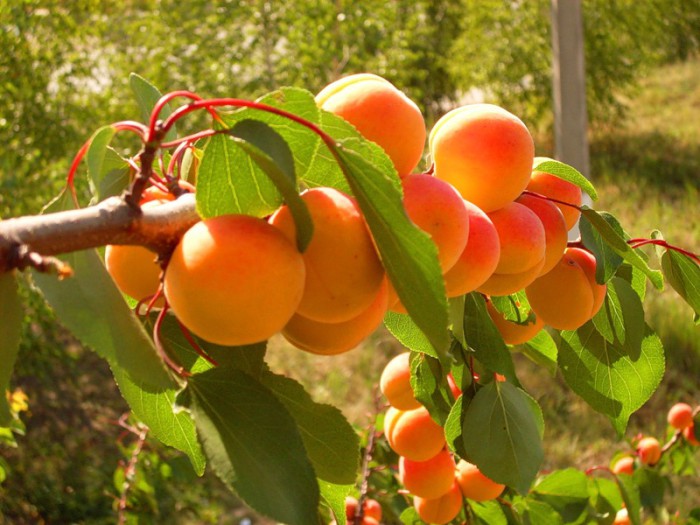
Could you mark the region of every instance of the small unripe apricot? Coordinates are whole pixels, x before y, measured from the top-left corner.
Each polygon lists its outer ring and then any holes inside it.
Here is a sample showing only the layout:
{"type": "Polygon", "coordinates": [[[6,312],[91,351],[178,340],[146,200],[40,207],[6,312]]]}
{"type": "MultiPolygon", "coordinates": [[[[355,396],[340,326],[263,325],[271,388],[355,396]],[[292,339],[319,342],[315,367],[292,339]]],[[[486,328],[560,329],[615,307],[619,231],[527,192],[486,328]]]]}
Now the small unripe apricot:
{"type": "MultiPolygon", "coordinates": [[[[307,271],[304,292],[297,313],[311,320],[327,323],[338,323],[352,319],[368,309],[375,299],[383,282],[385,273],[363,217],[354,200],[340,191],[330,188],[313,188],[302,193],[301,198],[306,203],[314,225],[313,236],[303,256],[307,271]]],[[[296,245],[296,227],[288,206],[282,206],[270,219],[270,223],[281,230],[292,243],[296,245]]]]}
{"type": "Polygon", "coordinates": [[[623,456],[616,461],[613,465],[611,469],[613,473],[618,474],[624,473],[629,475],[633,474],[635,466],[635,458],[632,456],[623,456]]]}
{"type": "Polygon", "coordinates": [[[399,459],[399,479],[406,489],[412,494],[423,498],[432,499],[443,495],[448,492],[454,483],[455,477],[455,462],[448,450],[443,449],[435,456],[425,461],[413,461],[404,457],[399,459]]]}
{"type": "Polygon", "coordinates": [[[296,347],[311,353],[322,355],[335,355],[349,351],[356,347],[367,337],[377,329],[382,322],[387,309],[387,301],[388,295],[386,286],[382,286],[372,304],[363,312],[349,320],[337,323],[325,323],[309,319],[299,314],[295,314],[285,326],[281,334],[296,347]]]}
{"type": "Polygon", "coordinates": [[[444,275],[446,293],[448,297],[457,297],[473,291],[483,284],[494,273],[500,257],[500,243],[496,229],[488,215],[475,205],[468,201],[464,201],[469,219],[469,233],[466,246],[456,263],[444,275]]]}
{"type": "Polygon", "coordinates": [[[446,443],[444,429],[434,421],[424,407],[406,411],[401,411],[391,407],[387,411],[384,424],[384,432],[390,447],[398,454],[414,461],[425,461],[437,455],[444,447],[446,443]]]}
{"type": "Polygon", "coordinates": [[[669,424],[670,425],[675,428],[681,430],[690,426],[693,424],[693,409],[688,403],[677,403],[672,406],[668,413],[667,419],[669,424]]]}
{"type": "Polygon", "coordinates": [[[417,166],[422,156],[426,137],[425,123],[420,110],[414,102],[387,80],[376,75],[364,73],[347,76],[329,84],[316,97],[316,104],[323,109],[343,118],[351,124],[366,138],[381,146],[393,162],[400,177],[406,176],[417,166]]]}
{"type": "Polygon", "coordinates": [[[520,324],[508,320],[494,307],[492,301],[487,301],[487,310],[496,327],[506,343],[510,345],[517,345],[525,343],[534,337],[544,326],[543,321],[536,316],[534,322],[526,324],[520,324]]]}
{"type": "Polygon", "coordinates": [[[466,498],[481,502],[497,498],[503,492],[505,485],[497,483],[481,473],[477,466],[461,459],[457,465],[456,478],[462,493],[466,498]]]}
{"type": "Polygon", "coordinates": [[[544,275],[554,268],[561,258],[567,246],[568,238],[566,223],[561,212],[554,203],[531,195],[523,194],[515,201],[526,206],[536,214],[542,223],[545,231],[545,261],[539,275],[544,275]]]}
{"type": "Polygon", "coordinates": [[[695,432],[695,428],[694,424],[693,424],[683,429],[683,435],[687,442],[694,446],[700,446],[700,441],[696,437],[695,432]]]}
{"type": "Polygon", "coordinates": [[[637,451],[641,463],[645,465],[654,465],[661,459],[661,446],[657,439],[653,437],[643,437],[637,445],[637,451]]]}
{"type": "Polygon", "coordinates": [[[201,221],[190,228],[183,236],[173,253],[165,273],[164,282],[164,293],[176,316],[190,330],[207,341],[226,346],[246,345],[265,340],[281,330],[294,313],[301,299],[304,287],[305,269],[303,260],[293,244],[278,230],[263,220],[243,215],[224,215],[201,221]]]}
{"type": "Polygon", "coordinates": [[[390,405],[400,410],[409,410],[418,408],[422,405],[416,399],[410,383],[410,352],[403,352],[390,360],[384,368],[380,377],[380,390],[387,399],[390,405]]]}
{"type": "Polygon", "coordinates": [[[534,143],[529,131],[519,118],[502,108],[488,104],[472,104],[450,111],[439,120],[431,131],[429,139],[430,152],[435,165],[435,175],[453,185],[463,197],[488,213],[501,208],[518,197],[530,180],[534,155],[534,143]]]}
{"type": "Polygon", "coordinates": [[[596,262],[594,257],[590,252],[577,248],[568,248],[559,262],[550,272],[538,278],[526,288],[527,297],[533,311],[546,324],[556,329],[563,330],[575,330],[584,324],[596,314],[604,302],[606,290],[606,285],[599,285],[595,279],[596,262]]]}
{"type": "Polygon", "coordinates": [[[453,520],[459,513],[463,506],[462,497],[458,486],[454,480],[451,488],[443,495],[432,499],[422,498],[418,496],[414,497],[414,507],[421,519],[427,523],[438,525],[443,525],[453,520]]]}
{"type": "MultiPolygon", "coordinates": [[[[580,207],[582,203],[582,192],[579,187],[552,174],[538,171],[533,171],[526,188],[529,191],[580,207]]],[[[559,208],[563,215],[565,220],[567,231],[569,230],[577,223],[580,216],[580,211],[574,207],[559,203],[553,203],[559,208]]],[[[533,162],[538,163],[542,158],[535,158],[533,162]]]]}

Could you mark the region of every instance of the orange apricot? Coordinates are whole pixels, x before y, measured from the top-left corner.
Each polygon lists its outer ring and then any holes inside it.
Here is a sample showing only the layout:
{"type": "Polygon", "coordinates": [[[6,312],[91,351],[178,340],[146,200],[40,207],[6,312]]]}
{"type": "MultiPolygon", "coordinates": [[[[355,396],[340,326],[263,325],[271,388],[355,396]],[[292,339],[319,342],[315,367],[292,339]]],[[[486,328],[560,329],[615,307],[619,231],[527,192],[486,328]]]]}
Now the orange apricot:
{"type": "Polygon", "coordinates": [[[500,243],[497,230],[488,215],[475,205],[468,201],[464,201],[469,219],[469,233],[466,246],[456,263],[444,275],[446,292],[448,297],[457,297],[473,291],[483,284],[494,273],[500,257],[500,243]]]}
{"type": "Polygon", "coordinates": [[[693,424],[693,409],[688,403],[675,403],[668,412],[667,418],[669,425],[676,429],[681,430],[690,426],[693,424]]]}
{"type": "MultiPolygon", "coordinates": [[[[527,185],[526,190],[577,206],[581,206],[582,202],[582,192],[579,187],[552,174],[533,170],[530,180],[527,185]]],[[[563,215],[565,220],[567,231],[571,229],[578,221],[580,216],[580,211],[575,207],[559,203],[553,203],[559,208],[563,215]]],[[[543,158],[536,158],[534,162],[539,163],[543,158]]]]}
{"type": "Polygon", "coordinates": [[[693,423],[691,425],[683,429],[683,435],[686,441],[690,444],[694,446],[700,446],[700,440],[697,439],[695,432],[695,427],[693,423]]]}
{"type": "Polygon", "coordinates": [[[351,124],[366,138],[382,147],[391,159],[398,173],[402,177],[409,174],[418,164],[422,156],[426,137],[425,125],[421,111],[413,101],[386,79],[373,74],[364,73],[347,76],[331,83],[317,94],[316,103],[321,108],[343,118],[351,124]]]}
{"type": "Polygon", "coordinates": [[[204,220],[191,227],[184,235],[172,254],[164,278],[164,293],[175,314],[182,323],[195,334],[210,342],[229,346],[250,344],[265,340],[282,329],[297,309],[304,289],[305,269],[303,259],[294,246],[280,231],[261,219],[242,215],[225,215],[204,220]]]}
{"type": "Polygon", "coordinates": [[[620,458],[613,464],[611,469],[613,473],[618,474],[624,473],[629,475],[633,474],[635,467],[635,458],[632,456],[624,456],[620,458]]]}
{"type": "Polygon", "coordinates": [[[631,525],[631,520],[629,516],[627,508],[621,508],[616,514],[612,525],[631,525]]]}
{"type": "Polygon", "coordinates": [[[425,461],[413,461],[402,456],[399,461],[399,479],[406,489],[412,494],[423,498],[432,499],[443,495],[449,491],[455,481],[455,462],[448,450],[443,449],[435,456],[425,461]]]}
{"type": "Polygon", "coordinates": [[[523,289],[538,277],[544,264],[544,258],[540,263],[522,272],[513,274],[503,274],[495,273],[482,285],[477,290],[478,292],[492,296],[502,296],[509,295],[523,289]]]}
{"type": "Polygon", "coordinates": [[[421,407],[420,402],[416,399],[410,383],[410,352],[403,352],[390,360],[384,368],[380,377],[380,390],[387,399],[390,405],[400,410],[409,410],[421,407]]]}
{"type": "MultiPolygon", "coordinates": [[[[156,260],[156,254],[143,246],[129,245],[108,245],[105,250],[105,262],[106,268],[121,292],[139,301],[154,296],[158,291],[160,284],[161,269],[156,260]]],[[[161,298],[156,302],[156,306],[162,306],[163,302],[161,298]]]]}
{"type": "Polygon", "coordinates": [[[435,167],[435,176],[451,183],[463,197],[488,213],[498,210],[517,198],[530,180],[534,155],[534,144],[531,134],[521,120],[503,108],[488,104],[474,104],[458,108],[447,113],[437,122],[431,131],[429,139],[429,148],[435,167]]]}
{"type": "Polygon", "coordinates": [[[566,223],[561,212],[554,203],[531,195],[523,194],[515,201],[526,206],[536,214],[542,223],[545,231],[545,260],[544,265],[540,271],[540,275],[548,273],[560,260],[567,246],[568,238],[566,223]]]}
{"type": "Polygon", "coordinates": [[[578,248],[568,248],[562,258],[550,272],[538,278],[526,288],[527,297],[533,311],[547,325],[560,330],[574,330],[583,325],[595,315],[602,305],[606,291],[606,285],[600,285],[595,280],[595,259],[591,253],[578,248]]]}
{"type": "Polygon", "coordinates": [[[661,447],[659,441],[653,437],[644,437],[637,443],[637,451],[640,461],[644,465],[654,465],[661,459],[661,447]]]}
{"type": "Polygon", "coordinates": [[[540,318],[536,317],[534,321],[527,324],[520,324],[506,319],[503,314],[496,309],[491,301],[487,301],[487,310],[496,327],[506,343],[510,345],[517,345],[525,343],[534,337],[545,325],[540,318]]]}
{"type": "MultiPolygon", "coordinates": [[[[362,525],[371,525],[378,524],[382,516],[382,509],[380,504],[375,500],[371,498],[366,498],[363,503],[363,518],[362,525]]],[[[351,525],[356,516],[358,509],[358,501],[355,497],[348,496],[345,500],[345,508],[346,518],[351,525]]]]}
{"type": "Polygon", "coordinates": [[[495,499],[503,492],[505,485],[497,483],[481,473],[477,466],[461,459],[457,465],[456,480],[464,497],[480,502],[495,499]]]}
{"type": "Polygon", "coordinates": [[[452,486],[444,495],[432,499],[422,498],[418,496],[414,497],[414,507],[421,519],[427,523],[438,525],[443,525],[451,521],[456,518],[463,506],[462,496],[458,486],[454,480],[452,486]]]}
{"type": "Polygon", "coordinates": [[[388,295],[386,286],[382,286],[375,299],[366,310],[351,319],[337,323],[326,323],[312,320],[296,313],[283,328],[282,335],[293,345],[308,352],[320,355],[335,355],[349,351],[356,347],[367,337],[377,329],[382,322],[387,309],[387,301],[388,295]]]}
{"type": "MultiPolygon", "coordinates": [[[[308,208],[315,227],[312,239],[302,257],[307,271],[304,293],[297,313],[311,320],[327,323],[338,323],[352,319],[368,309],[375,299],[384,279],[385,273],[362,215],[354,200],[340,191],[330,188],[314,188],[300,194],[308,208]]],[[[281,230],[291,242],[296,243],[296,227],[289,208],[285,205],[276,211],[270,219],[270,223],[281,230]]]]}
{"type": "Polygon", "coordinates": [[[425,407],[404,411],[390,407],[387,411],[384,424],[384,432],[390,447],[398,454],[414,461],[425,461],[435,456],[444,448],[446,441],[443,428],[433,421],[425,407]]]}

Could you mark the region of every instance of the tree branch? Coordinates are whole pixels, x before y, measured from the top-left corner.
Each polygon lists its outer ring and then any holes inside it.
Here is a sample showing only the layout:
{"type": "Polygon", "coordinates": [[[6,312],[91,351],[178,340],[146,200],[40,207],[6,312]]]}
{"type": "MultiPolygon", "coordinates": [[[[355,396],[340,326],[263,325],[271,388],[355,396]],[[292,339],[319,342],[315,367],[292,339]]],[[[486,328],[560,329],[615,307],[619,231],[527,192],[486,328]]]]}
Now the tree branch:
{"type": "Polygon", "coordinates": [[[184,194],[176,200],[142,210],[129,205],[123,197],[109,198],[91,207],[42,215],[21,217],[0,221],[0,273],[23,267],[21,253],[31,252],[43,257],[61,254],[113,244],[124,245],[142,245],[161,255],[169,254],[186,230],[199,220],[195,207],[194,194],[184,194]]]}

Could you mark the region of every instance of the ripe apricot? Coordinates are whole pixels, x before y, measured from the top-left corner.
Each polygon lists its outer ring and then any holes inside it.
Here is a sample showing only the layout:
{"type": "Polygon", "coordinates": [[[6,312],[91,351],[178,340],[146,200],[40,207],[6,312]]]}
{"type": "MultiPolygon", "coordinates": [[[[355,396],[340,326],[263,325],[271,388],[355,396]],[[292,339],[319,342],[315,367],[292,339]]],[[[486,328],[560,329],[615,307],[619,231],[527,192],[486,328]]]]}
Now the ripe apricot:
{"type": "Polygon", "coordinates": [[[443,495],[432,499],[422,498],[418,496],[414,497],[414,507],[421,519],[427,523],[438,525],[443,525],[453,520],[459,513],[463,506],[462,497],[458,485],[453,481],[452,487],[443,495]]]}
{"type": "MultiPolygon", "coordinates": [[[[380,504],[375,500],[371,498],[366,498],[363,503],[363,520],[362,525],[372,525],[380,522],[382,515],[382,509],[380,504]]],[[[358,509],[358,501],[355,497],[348,496],[345,500],[345,506],[346,518],[351,525],[356,516],[358,509]]]]}
{"type": "Polygon", "coordinates": [[[517,345],[525,343],[534,337],[545,325],[537,316],[533,322],[526,324],[519,324],[513,321],[508,320],[494,307],[492,301],[487,301],[487,310],[496,327],[506,343],[510,345],[517,345]]]}
{"type": "Polygon", "coordinates": [[[661,459],[661,446],[657,439],[653,437],[645,437],[641,439],[637,445],[637,452],[641,463],[645,465],[654,465],[661,459]]]}
{"type": "Polygon", "coordinates": [[[423,407],[407,411],[403,411],[390,407],[387,411],[384,424],[384,431],[388,442],[392,449],[398,454],[414,461],[425,461],[435,456],[444,448],[446,441],[443,428],[432,420],[427,410],[423,407]]]}
{"type": "Polygon", "coordinates": [[[544,275],[554,268],[561,258],[567,246],[568,238],[566,223],[564,217],[559,209],[554,203],[531,195],[523,194],[515,201],[526,206],[536,214],[542,223],[545,231],[545,261],[539,275],[544,275]]]}
{"type": "Polygon", "coordinates": [[[693,424],[683,429],[683,435],[688,443],[694,446],[700,446],[700,441],[696,437],[694,424],[693,424]]]}
{"type": "Polygon", "coordinates": [[[460,460],[457,465],[456,476],[456,480],[464,497],[480,502],[494,499],[500,495],[504,489],[505,485],[497,483],[481,473],[477,466],[464,460],[460,460]]]}
{"type": "Polygon", "coordinates": [[[635,458],[632,456],[623,456],[616,461],[613,465],[611,469],[613,473],[618,474],[624,473],[629,475],[633,474],[635,466],[635,458]]]}
{"type": "Polygon", "coordinates": [[[612,525],[631,525],[631,520],[629,517],[628,510],[625,508],[621,508],[623,509],[618,510],[616,514],[612,525]]]}
{"type": "MultiPolygon", "coordinates": [[[[106,268],[121,292],[139,301],[151,297],[156,294],[160,285],[161,268],[156,261],[156,254],[143,246],[127,245],[108,245],[105,250],[105,262],[106,268]]],[[[162,306],[163,302],[161,298],[156,302],[156,306],[162,306]]]]}
{"type": "MultiPolygon", "coordinates": [[[[533,192],[576,206],[581,206],[582,202],[582,190],[577,186],[554,175],[539,171],[533,171],[530,180],[527,185],[526,189],[533,192]]],[[[559,208],[563,215],[565,220],[567,231],[571,229],[578,221],[580,216],[580,211],[575,207],[559,203],[553,203],[559,208]]],[[[539,163],[543,158],[536,158],[534,163],[539,163]]]]}
{"type": "Polygon", "coordinates": [[[267,339],[282,329],[294,313],[301,299],[304,288],[305,270],[303,259],[294,246],[281,232],[263,220],[243,215],[224,215],[202,221],[189,228],[174,251],[165,272],[164,293],[177,318],[195,334],[210,342],[229,346],[250,344],[267,339]]]}
{"type": "Polygon", "coordinates": [[[425,461],[413,461],[402,456],[399,461],[399,479],[406,489],[415,496],[431,499],[441,496],[448,492],[454,483],[455,477],[455,462],[448,450],[443,449],[435,456],[425,461]]]}
{"type": "Polygon", "coordinates": [[[387,399],[390,405],[400,410],[409,410],[418,408],[422,405],[416,399],[410,383],[410,352],[403,352],[390,360],[384,368],[380,377],[380,390],[387,399]]]}
{"type": "Polygon", "coordinates": [[[533,311],[546,324],[554,328],[562,330],[574,330],[583,325],[595,315],[602,305],[606,291],[606,285],[600,285],[595,280],[595,259],[591,253],[579,248],[568,248],[559,262],[550,272],[538,278],[526,288],[527,297],[533,311]]]}
{"type": "Polygon", "coordinates": [[[483,284],[494,272],[500,257],[500,243],[497,230],[486,213],[469,201],[464,201],[469,219],[469,233],[466,246],[456,263],[444,274],[446,292],[448,297],[457,297],[473,291],[483,284]]]}
{"type": "Polygon", "coordinates": [[[688,403],[676,403],[670,409],[667,416],[668,423],[674,428],[681,430],[690,426],[693,424],[693,409],[688,403]]]}
{"type": "Polygon", "coordinates": [[[431,131],[429,139],[429,148],[435,167],[435,176],[453,184],[463,197],[488,213],[501,208],[518,197],[530,179],[534,154],[534,143],[530,133],[521,120],[503,108],[489,104],[472,104],[452,110],[439,119],[431,131]]]}
{"type": "MultiPolygon", "coordinates": [[[[301,197],[307,206],[314,224],[314,231],[312,239],[303,255],[303,259],[306,266],[306,281],[303,295],[297,313],[311,320],[327,323],[338,323],[352,319],[368,309],[377,296],[385,274],[362,215],[353,199],[341,192],[331,188],[315,188],[302,192],[301,197]]],[[[290,211],[285,204],[270,219],[270,223],[281,230],[292,243],[296,243],[296,227],[290,211]]]]}
{"type": "Polygon", "coordinates": [[[366,310],[349,320],[337,323],[325,323],[309,319],[299,314],[295,314],[283,328],[282,335],[296,347],[311,353],[322,355],[335,355],[349,351],[356,347],[381,324],[387,309],[387,301],[388,295],[386,286],[382,286],[375,299],[366,310]]]}
{"type": "Polygon", "coordinates": [[[351,124],[366,138],[382,147],[391,159],[398,173],[402,177],[409,174],[418,164],[422,156],[426,137],[425,125],[421,111],[415,103],[386,79],[373,74],[364,73],[347,76],[331,83],[317,94],[316,103],[321,108],[343,118],[351,124]]]}

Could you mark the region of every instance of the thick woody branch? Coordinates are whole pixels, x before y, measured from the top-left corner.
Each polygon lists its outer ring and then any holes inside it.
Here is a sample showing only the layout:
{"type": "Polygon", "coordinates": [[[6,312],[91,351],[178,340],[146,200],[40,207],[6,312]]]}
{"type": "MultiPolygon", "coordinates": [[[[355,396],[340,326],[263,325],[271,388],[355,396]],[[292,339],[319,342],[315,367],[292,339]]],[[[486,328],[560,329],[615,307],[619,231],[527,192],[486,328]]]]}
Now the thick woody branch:
{"type": "Polygon", "coordinates": [[[42,257],[67,253],[112,244],[142,245],[161,255],[168,255],[185,231],[199,220],[195,207],[194,194],[186,194],[173,201],[143,210],[129,205],[123,198],[113,197],[87,208],[36,216],[28,216],[0,221],[0,273],[25,266],[22,254],[33,253],[42,257]]]}

